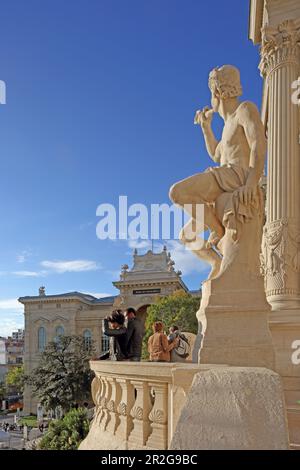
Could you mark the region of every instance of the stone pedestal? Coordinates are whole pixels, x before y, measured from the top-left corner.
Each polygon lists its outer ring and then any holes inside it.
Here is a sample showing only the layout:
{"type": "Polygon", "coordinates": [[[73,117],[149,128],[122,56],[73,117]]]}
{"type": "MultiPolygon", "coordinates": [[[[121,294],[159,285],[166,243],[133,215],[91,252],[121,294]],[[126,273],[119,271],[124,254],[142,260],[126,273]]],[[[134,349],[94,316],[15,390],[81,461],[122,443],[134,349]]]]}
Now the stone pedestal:
{"type": "Polygon", "coordinates": [[[219,276],[203,283],[201,304],[197,316],[199,322],[198,345],[200,342],[199,360],[200,364],[225,364],[239,366],[258,366],[274,369],[274,352],[271,335],[268,326],[268,315],[271,310],[265,295],[263,278],[260,272],[259,259],[262,228],[262,214],[258,212],[254,218],[240,227],[240,236],[238,240],[235,239],[231,230],[226,229],[225,234],[218,246],[224,254],[219,276]]]}
{"type": "Polygon", "coordinates": [[[267,318],[270,308],[265,299],[262,279],[248,279],[248,286],[245,282],[242,290],[237,278],[234,283],[224,273],[224,277],[205,282],[203,286],[203,294],[200,308],[197,314],[199,325],[199,333],[201,345],[199,353],[199,364],[226,364],[238,366],[257,366],[274,369],[274,353],[271,335],[268,326],[267,318]]]}
{"type": "Polygon", "coordinates": [[[300,314],[300,310],[283,310],[281,311],[274,311],[269,314],[269,325],[273,340],[275,351],[275,357],[276,371],[281,375],[283,382],[289,427],[290,437],[291,443],[300,445],[300,381],[299,346],[294,345],[296,340],[299,345],[300,335],[300,324],[299,320],[300,314]]]}
{"type": "Polygon", "coordinates": [[[204,373],[195,375],[194,380],[181,414],[169,449],[182,450],[287,450],[289,446],[288,433],[283,392],[280,378],[278,374],[264,368],[214,368],[204,373]]]}

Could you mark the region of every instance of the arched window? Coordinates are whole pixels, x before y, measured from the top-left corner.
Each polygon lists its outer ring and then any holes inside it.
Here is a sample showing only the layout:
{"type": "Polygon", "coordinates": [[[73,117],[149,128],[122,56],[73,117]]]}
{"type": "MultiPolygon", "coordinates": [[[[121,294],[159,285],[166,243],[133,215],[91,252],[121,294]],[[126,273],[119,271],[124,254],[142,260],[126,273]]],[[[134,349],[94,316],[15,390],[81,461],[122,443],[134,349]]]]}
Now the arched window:
{"type": "Polygon", "coordinates": [[[64,336],[64,327],[62,326],[57,326],[55,332],[55,337],[54,341],[57,342],[59,341],[59,337],[62,336],[64,336]]]}
{"type": "Polygon", "coordinates": [[[92,335],[90,330],[85,330],[83,334],[84,338],[85,346],[85,348],[88,352],[91,348],[92,344],[92,335]]]}
{"type": "Polygon", "coordinates": [[[43,352],[46,346],[46,331],[44,327],[40,327],[38,330],[38,350],[39,352],[43,352]]]}

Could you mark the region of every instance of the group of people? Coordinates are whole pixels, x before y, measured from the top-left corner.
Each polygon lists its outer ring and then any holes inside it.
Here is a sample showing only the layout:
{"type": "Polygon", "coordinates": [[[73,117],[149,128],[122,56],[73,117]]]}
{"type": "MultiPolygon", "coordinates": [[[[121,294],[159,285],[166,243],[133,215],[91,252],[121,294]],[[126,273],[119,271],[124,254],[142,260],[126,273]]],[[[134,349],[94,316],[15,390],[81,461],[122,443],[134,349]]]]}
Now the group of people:
{"type": "Polygon", "coordinates": [[[167,336],[164,331],[164,324],[160,321],[158,321],[153,324],[153,335],[151,335],[148,341],[148,350],[151,362],[184,362],[190,354],[190,346],[188,340],[184,334],[180,332],[179,328],[175,324],[169,328],[169,335],[167,336]]]}
{"type": "MultiPolygon", "coordinates": [[[[137,362],[141,360],[143,336],[144,336],[144,328],[142,322],[137,318],[135,309],[130,307],[124,313],[120,310],[114,310],[112,314],[104,319],[103,332],[106,336],[110,337],[109,350],[100,356],[101,360],[108,359],[118,361],[132,361],[137,362]]],[[[148,351],[151,362],[184,362],[190,353],[190,346],[188,340],[180,331],[176,325],[170,327],[168,337],[164,331],[164,324],[160,321],[156,321],[153,325],[153,332],[148,341],[148,351]]]]}
{"type": "Polygon", "coordinates": [[[104,319],[103,333],[111,338],[110,341],[109,352],[101,356],[100,359],[108,359],[120,361],[124,360],[137,362],[141,360],[142,344],[144,333],[144,328],[142,323],[136,316],[136,312],[134,308],[128,308],[125,312],[125,314],[120,310],[113,311],[112,315],[104,319]]]}
{"type": "Polygon", "coordinates": [[[1,422],[0,425],[0,429],[6,432],[15,431],[22,431],[24,427],[24,425],[23,424],[19,424],[19,425],[15,423],[11,424],[7,422],[1,422]]]}

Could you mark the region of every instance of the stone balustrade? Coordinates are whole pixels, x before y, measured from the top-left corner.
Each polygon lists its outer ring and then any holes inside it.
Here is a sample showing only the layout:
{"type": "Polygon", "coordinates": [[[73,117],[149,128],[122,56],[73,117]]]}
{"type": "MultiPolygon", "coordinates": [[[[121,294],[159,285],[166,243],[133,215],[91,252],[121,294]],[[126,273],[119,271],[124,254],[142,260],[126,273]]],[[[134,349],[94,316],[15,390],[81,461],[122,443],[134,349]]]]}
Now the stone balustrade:
{"type": "Polygon", "coordinates": [[[209,370],[211,366],[188,363],[170,363],[91,361],[91,368],[95,374],[92,384],[92,394],[95,405],[95,412],[88,436],[81,444],[80,449],[103,449],[107,450],[122,449],[168,449],[182,408],[186,399],[186,395],[190,388],[195,374],[201,371],[209,370]]]}

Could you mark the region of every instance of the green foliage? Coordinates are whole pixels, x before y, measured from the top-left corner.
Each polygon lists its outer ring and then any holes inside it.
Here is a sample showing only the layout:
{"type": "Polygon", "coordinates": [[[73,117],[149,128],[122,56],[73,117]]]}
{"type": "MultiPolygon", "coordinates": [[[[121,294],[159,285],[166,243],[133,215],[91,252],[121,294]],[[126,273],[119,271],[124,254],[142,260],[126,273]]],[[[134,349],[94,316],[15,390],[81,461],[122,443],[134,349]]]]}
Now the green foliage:
{"type": "Polygon", "coordinates": [[[86,436],[89,430],[89,421],[87,417],[86,410],[82,408],[70,410],[61,420],[55,420],[50,423],[49,429],[39,444],[39,448],[45,450],[76,450],[81,442],[86,436]]]}
{"type": "Polygon", "coordinates": [[[60,406],[65,411],[69,410],[74,402],[82,402],[90,399],[90,390],[93,373],[90,369],[89,365],[89,361],[94,351],[92,347],[87,351],[86,348],[84,338],[80,336],[61,336],[58,342],[50,342],[41,355],[39,364],[26,379],[26,383],[32,387],[32,393],[39,398],[40,403],[44,406],[46,410],[52,410],[60,406]]]}
{"type": "Polygon", "coordinates": [[[145,334],[143,342],[143,346],[142,355],[143,359],[147,359],[149,357],[147,347],[149,338],[153,333],[152,325],[156,321],[161,321],[164,323],[166,332],[173,325],[177,325],[181,331],[190,332],[196,334],[198,329],[198,324],[196,316],[196,313],[199,308],[200,299],[199,299],[181,291],[176,291],[171,295],[158,299],[156,303],[147,308],[147,316],[145,326],[145,334]]]}
{"type": "Polygon", "coordinates": [[[0,384],[0,399],[1,401],[6,397],[7,393],[5,385],[2,381],[0,384]]]}
{"type": "Polygon", "coordinates": [[[35,428],[38,426],[37,417],[35,416],[25,416],[27,417],[22,417],[20,421],[22,425],[27,425],[28,427],[35,428]]]}
{"type": "Polygon", "coordinates": [[[25,381],[24,366],[15,366],[17,367],[12,367],[9,371],[6,376],[6,385],[9,392],[22,393],[23,393],[25,384],[25,381]]]}

